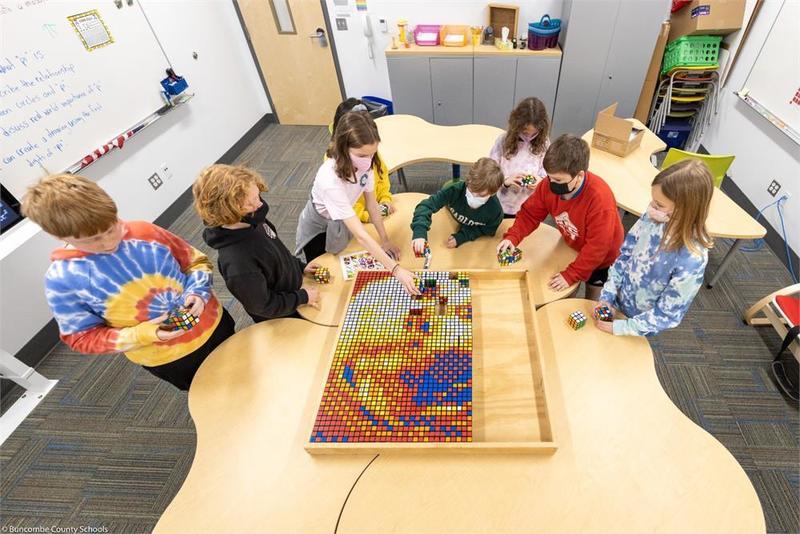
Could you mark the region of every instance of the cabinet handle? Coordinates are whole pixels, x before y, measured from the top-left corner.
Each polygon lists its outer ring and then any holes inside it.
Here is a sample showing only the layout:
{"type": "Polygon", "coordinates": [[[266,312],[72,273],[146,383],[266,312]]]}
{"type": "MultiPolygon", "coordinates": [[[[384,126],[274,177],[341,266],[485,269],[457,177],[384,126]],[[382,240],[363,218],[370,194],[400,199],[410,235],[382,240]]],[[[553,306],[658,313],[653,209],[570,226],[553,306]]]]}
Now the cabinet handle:
{"type": "Polygon", "coordinates": [[[440,102],[439,100],[437,103],[437,106],[441,106],[442,104],[441,100],[440,102]]]}
{"type": "Polygon", "coordinates": [[[611,74],[610,76],[609,74],[608,79],[611,80],[612,78],[611,74]]]}

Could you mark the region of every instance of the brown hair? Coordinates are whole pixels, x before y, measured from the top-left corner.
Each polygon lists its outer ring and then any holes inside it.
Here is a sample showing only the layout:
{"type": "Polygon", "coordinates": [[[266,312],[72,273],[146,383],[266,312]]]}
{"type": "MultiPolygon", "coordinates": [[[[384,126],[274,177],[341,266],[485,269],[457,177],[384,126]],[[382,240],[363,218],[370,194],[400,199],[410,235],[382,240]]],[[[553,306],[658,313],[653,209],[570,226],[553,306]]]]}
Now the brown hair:
{"type": "Polygon", "coordinates": [[[233,224],[239,222],[245,213],[242,209],[249,186],[255,184],[261,192],[268,191],[268,187],[259,173],[246,167],[217,164],[205,168],[200,174],[192,188],[195,209],[207,226],[214,227],[233,224]]]}
{"type": "Polygon", "coordinates": [[[499,165],[492,158],[482,157],[471,168],[465,181],[470,190],[477,193],[488,192],[490,195],[496,193],[504,181],[504,177],[499,165]]]}
{"type": "Polygon", "coordinates": [[[534,126],[539,132],[530,145],[529,151],[533,154],[540,154],[544,151],[549,134],[550,122],[547,111],[542,101],[534,97],[528,97],[521,101],[509,115],[507,131],[503,145],[503,154],[505,158],[511,158],[517,153],[519,136],[523,128],[530,124],[534,126]]]}
{"type": "Polygon", "coordinates": [[[543,166],[546,172],[551,173],[559,173],[564,172],[573,178],[581,171],[588,172],[588,167],[590,150],[587,142],[580,138],[570,134],[563,134],[556,139],[550,146],[545,154],[543,161],[543,166]]]}
{"type": "MultiPolygon", "coordinates": [[[[338,177],[346,181],[350,181],[355,172],[349,153],[349,148],[358,148],[368,144],[378,143],[380,139],[377,127],[374,121],[366,111],[351,111],[344,114],[339,120],[327,151],[326,155],[335,160],[335,171],[338,177]]],[[[372,166],[376,168],[378,164],[377,151],[372,160],[372,166]]]]}
{"type": "Polygon", "coordinates": [[[693,253],[700,253],[700,247],[709,248],[713,247],[713,241],[709,235],[705,226],[714,187],[712,174],[704,162],[692,158],[674,164],[658,173],[652,182],[652,186],[659,185],[663,194],[675,204],[674,210],[667,224],[661,244],[662,250],[675,251],[685,246],[693,253]]]}
{"type": "Polygon", "coordinates": [[[68,174],[49,175],[29,188],[22,202],[22,213],[40,226],[47,233],[58,238],[74,237],[79,238],[89,237],[108,231],[118,220],[116,204],[107,193],[94,182],[84,177],[68,174]]]}

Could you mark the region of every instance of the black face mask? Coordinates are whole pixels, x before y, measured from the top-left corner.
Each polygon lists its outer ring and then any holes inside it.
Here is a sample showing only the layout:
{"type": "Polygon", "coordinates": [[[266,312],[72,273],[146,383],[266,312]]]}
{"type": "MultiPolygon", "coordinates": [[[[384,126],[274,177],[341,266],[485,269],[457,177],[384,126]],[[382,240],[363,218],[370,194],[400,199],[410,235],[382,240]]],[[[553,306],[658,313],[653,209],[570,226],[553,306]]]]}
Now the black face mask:
{"type": "Polygon", "coordinates": [[[267,203],[262,200],[261,206],[254,212],[246,214],[242,217],[241,221],[253,225],[257,225],[265,221],[267,214],[269,210],[267,203]]]}
{"type": "Polygon", "coordinates": [[[572,192],[567,183],[559,183],[555,182],[551,179],[549,183],[550,190],[555,194],[560,195],[564,195],[568,194],[572,192]]]}

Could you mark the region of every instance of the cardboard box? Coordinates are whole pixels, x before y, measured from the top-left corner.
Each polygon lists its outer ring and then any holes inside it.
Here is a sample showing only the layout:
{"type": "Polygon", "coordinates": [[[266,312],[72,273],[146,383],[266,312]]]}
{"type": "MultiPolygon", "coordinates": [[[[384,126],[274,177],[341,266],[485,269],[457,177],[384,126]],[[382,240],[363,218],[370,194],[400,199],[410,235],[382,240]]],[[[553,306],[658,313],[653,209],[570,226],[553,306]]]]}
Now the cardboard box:
{"type": "Polygon", "coordinates": [[[615,103],[599,112],[595,123],[591,146],[624,158],[634,150],[639,147],[644,136],[644,129],[636,127],[631,120],[619,118],[614,116],[618,103],[615,103]]]}
{"type": "Polygon", "coordinates": [[[660,68],[670,29],[670,23],[666,21],[662,23],[660,32],[655,45],[646,77],[641,90],[637,106],[633,117],[643,123],[647,123],[649,112],[659,78],[660,68]]]}
{"type": "Polygon", "coordinates": [[[743,21],[745,5],[745,0],[693,0],[692,2],[671,15],[670,21],[671,25],[669,37],[669,42],[686,35],[727,35],[741,28],[743,21]]]}

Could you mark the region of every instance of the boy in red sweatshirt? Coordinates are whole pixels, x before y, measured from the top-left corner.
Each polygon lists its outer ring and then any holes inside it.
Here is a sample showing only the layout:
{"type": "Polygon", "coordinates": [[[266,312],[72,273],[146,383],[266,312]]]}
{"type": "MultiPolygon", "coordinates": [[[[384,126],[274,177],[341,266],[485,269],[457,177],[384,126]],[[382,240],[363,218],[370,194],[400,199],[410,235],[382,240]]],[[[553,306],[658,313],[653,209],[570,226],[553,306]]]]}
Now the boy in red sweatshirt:
{"type": "Polygon", "coordinates": [[[539,226],[548,215],[552,216],[567,245],[578,252],[577,258],[560,272],[553,274],[548,286],[555,291],[563,291],[574,283],[582,281],[586,283],[586,299],[596,300],[607,278],[609,268],[617,257],[624,238],[624,231],[617,211],[615,199],[609,186],[598,176],[588,172],[589,144],[575,136],[566,134],[561,136],[551,144],[544,157],[543,166],[548,175],[548,183],[541,186],[523,204],[512,227],[506,232],[497,248],[498,252],[515,247],[539,226]]]}

